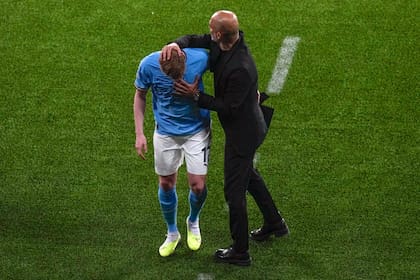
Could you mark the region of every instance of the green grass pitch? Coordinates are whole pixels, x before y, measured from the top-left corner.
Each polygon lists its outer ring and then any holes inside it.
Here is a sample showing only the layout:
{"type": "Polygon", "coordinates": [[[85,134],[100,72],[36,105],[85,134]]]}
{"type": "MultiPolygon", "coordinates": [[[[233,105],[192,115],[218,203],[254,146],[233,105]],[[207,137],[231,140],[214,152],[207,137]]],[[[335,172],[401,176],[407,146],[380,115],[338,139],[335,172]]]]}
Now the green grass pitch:
{"type": "MultiPolygon", "coordinates": [[[[419,237],[420,165],[420,85],[419,81],[420,5],[418,1],[347,0],[293,1],[217,1],[181,0],[177,1],[127,0],[122,1],[0,0],[0,279],[420,279],[419,237]],[[264,91],[270,81],[282,41],[289,35],[301,38],[282,92],[273,96],[266,102],[276,109],[267,140],[259,150],[258,166],[291,230],[290,237],[261,244],[251,243],[252,267],[244,268],[214,263],[211,256],[217,248],[229,245],[228,215],[223,196],[223,134],[215,114],[211,163],[208,180],[209,196],[201,216],[203,247],[196,253],[189,252],[184,242],[173,257],[162,259],[157,253],[166,231],[157,200],[157,180],[153,167],[152,133],[154,125],[149,94],[146,126],[149,148],[146,161],[140,160],[135,153],[132,105],[134,91],[133,82],[139,61],[144,56],[183,34],[208,33],[208,18],[218,9],[231,9],[238,15],[245,38],[256,60],[260,79],[260,90],[264,91]]],[[[183,166],[178,182],[179,208],[178,221],[182,236],[186,236],[184,221],[188,211],[185,171],[183,166]]],[[[248,202],[250,228],[259,227],[263,219],[251,197],[248,202]]],[[[207,91],[212,93],[212,75],[205,76],[207,91]]]]}

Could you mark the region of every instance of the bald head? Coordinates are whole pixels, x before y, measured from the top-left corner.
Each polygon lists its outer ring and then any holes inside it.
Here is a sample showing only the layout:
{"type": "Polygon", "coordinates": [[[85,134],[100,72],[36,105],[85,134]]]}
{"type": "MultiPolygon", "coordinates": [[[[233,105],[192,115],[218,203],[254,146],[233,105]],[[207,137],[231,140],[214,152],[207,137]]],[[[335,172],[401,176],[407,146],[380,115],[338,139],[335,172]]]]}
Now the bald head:
{"type": "Polygon", "coordinates": [[[231,45],[235,43],[239,37],[239,23],[237,17],[233,12],[225,10],[221,10],[214,13],[210,19],[209,24],[211,34],[213,40],[217,42],[222,44],[223,46],[227,46],[231,45]]]}
{"type": "Polygon", "coordinates": [[[216,31],[218,31],[224,33],[237,33],[239,30],[239,23],[237,17],[233,12],[225,10],[221,10],[214,13],[211,18],[210,21],[211,25],[213,22],[215,30],[216,31]]]}

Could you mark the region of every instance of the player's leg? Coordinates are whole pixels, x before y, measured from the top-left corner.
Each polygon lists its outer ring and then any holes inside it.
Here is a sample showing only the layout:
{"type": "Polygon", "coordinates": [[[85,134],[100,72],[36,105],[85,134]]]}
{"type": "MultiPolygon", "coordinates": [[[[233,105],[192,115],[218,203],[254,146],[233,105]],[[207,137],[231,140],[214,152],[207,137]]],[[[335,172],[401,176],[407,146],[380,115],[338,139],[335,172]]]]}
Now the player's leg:
{"type": "Polygon", "coordinates": [[[207,188],[205,184],[205,175],[200,175],[188,174],[189,181],[191,186],[188,197],[189,201],[190,209],[189,214],[186,220],[187,228],[187,244],[190,249],[195,251],[199,249],[201,245],[201,235],[199,223],[199,216],[202,209],[205,203],[207,195],[207,188]]]}
{"type": "Polygon", "coordinates": [[[158,197],[164,219],[167,225],[168,230],[168,234],[176,233],[178,232],[177,223],[177,211],[178,199],[176,189],[176,180],[177,174],[176,173],[166,176],[159,176],[159,180],[158,197]]]}
{"type": "Polygon", "coordinates": [[[206,180],[206,175],[200,175],[188,173],[188,180],[190,187],[189,195],[188,197],[190,206],[189,219],[190,222],[194,222],[198,220],[200,212],[204,205],[207,195],[207,187],[205,182],[206,180]]]}
{"type": "Polygon", "coordinates": [[[201,245],[201,234],[199,224],[199,216],[205,202],[207,196],[206,177],[208,165],[211,137],[209,130],[202,130],[202,131],[190,137],[183,145],[187,167],[188,180],[190,187],[189,197],[190,211],[186,221],[187,225],[187,244],[191,250],[198,250],[201,245]]]}
{"type": "Polygon", "coordinates": [[[167,225],[167,237],[164,243],[160,246],[159,251],[160,255],[164,257],[173,254],[181,238],[177,226],[177,214],[178,200],[176,188],[177,171],[183,160],[182,149],[172,137],[164,136],[154,133],[154,140],[155,170],[159,177],[158,197],[164,219],[167,225]]]}

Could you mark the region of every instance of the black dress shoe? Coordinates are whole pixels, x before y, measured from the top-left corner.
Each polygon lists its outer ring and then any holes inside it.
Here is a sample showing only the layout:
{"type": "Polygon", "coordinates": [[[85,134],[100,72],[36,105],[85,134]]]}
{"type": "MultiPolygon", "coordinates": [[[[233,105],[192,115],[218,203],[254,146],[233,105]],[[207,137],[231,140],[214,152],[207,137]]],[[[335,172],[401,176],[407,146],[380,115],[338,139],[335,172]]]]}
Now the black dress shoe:
{"type": "Polygon", "coordinates": [[[276,236],[277,237],[281,237],[289,234],[289,230],[287,225],[284,219],[282,219],[281,222],[274,224],[266,224],[261,227],[261,228],[251,231],[250,236],[251,239],[257,241],[264,241],[268,239],[272,235],[276,236]]]}
{"type": "Polygon", "coordinates": [[[216,251],[214,256],[216,261],[219,262],[232,264],[240,266],[249,266],[251,263],[251,259],[248,252],[242,253],[238,253],[231,247],[232,248],[223,249],[219,249],[216,251]]]}

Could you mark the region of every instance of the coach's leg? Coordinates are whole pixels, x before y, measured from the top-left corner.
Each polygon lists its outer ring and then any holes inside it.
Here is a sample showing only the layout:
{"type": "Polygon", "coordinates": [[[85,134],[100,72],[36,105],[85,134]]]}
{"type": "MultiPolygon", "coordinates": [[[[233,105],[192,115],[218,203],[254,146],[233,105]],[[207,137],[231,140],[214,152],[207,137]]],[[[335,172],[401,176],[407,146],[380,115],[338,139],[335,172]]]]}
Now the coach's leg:
{"type": "Polygon", "coordinates": [[[290,232],[285,221],[281,216],[270,194],[264,181],[258,172],[258,171],[253,168],[250,173],[250,181],[248,187],[248,191],[253,197],[261,212],[263,216],[264,221],[263,226],[255,230],[251,231],[250,235],[251,239],[258,241],[263,241],[267,239],[272,235],[279,237],[286,235],[290,232]]]}
{"type": "Polygon", "coordinates": [[[233,247],[237,253],[246,253],[249,247],[248,236],[248,221],[246,195],[246,186],[248,185],[249,175],[249,171],[252,166],[252,158],[248,158],[238,155],[233,147],[227,146],[225,150],[225,183],[224,190],[225,198],[229,208],[229,221],[231,234],[233,241],[233,247]]]}
{"type": "Polygon", "coordinates": [[[253,167],[250,172],[250,179],[248,187],[248,191],[254,199],[262,214],[264,219],[264,223],[272,224],[280,222],[282,218],[263,179],[257,170],[256,171],[253,167]]]}

